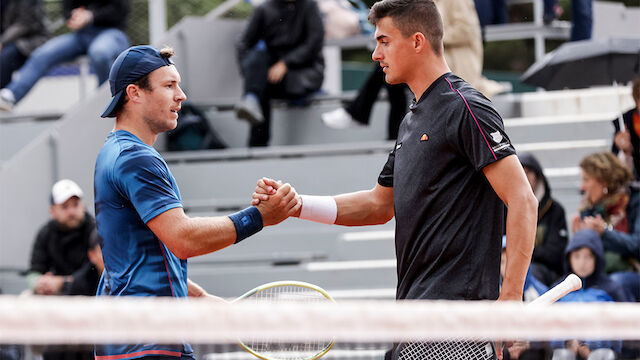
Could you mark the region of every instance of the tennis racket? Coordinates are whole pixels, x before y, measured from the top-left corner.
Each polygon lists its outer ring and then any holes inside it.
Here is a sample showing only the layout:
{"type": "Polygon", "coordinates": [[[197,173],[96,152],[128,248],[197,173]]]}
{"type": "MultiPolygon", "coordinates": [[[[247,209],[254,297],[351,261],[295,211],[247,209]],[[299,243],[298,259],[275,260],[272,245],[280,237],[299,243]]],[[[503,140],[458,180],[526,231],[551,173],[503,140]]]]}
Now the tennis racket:
{"type": "MultiPolygon", "coordinates": [[[[233,302],[253,302],[257,303],[265,301],[272,302],[300,302],[305,303],[330,302],[334,302],[331,296],[323,289],[315,285],[298,281],[278,281],[261,285],[247,292],[233,302]]],[[[291,343],[280,341],[268,341],[252,339],[240,339],[239,343],[242,348],[260,359],[269,360],[314,360],[320,358],[330,350],[334,345],[334,341],[313,341],[302,343],[291,343]]]]}
{"type": "MultiPolygon", "coordinates": [[[[400,344],[400,351],[399,360],[492,360],[496,359],[493,342],[489,341],[466,341],[462,339],[453,339],[449,341],[433,342],[413,342],[400,344]]],[[[569,274],[563,281],[534,300],[528,306],[548,305],[553,303],[565,295],[582,287],[582,283],[579,277],[574,274],[569,274]]]]}

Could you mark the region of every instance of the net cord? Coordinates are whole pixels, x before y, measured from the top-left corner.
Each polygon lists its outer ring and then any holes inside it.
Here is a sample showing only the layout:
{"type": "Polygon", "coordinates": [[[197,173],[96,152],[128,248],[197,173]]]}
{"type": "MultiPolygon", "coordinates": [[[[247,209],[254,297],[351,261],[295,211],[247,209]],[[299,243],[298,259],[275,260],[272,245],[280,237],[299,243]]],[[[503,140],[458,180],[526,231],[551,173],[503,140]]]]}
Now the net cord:
{"type": "Polygon", "coordinates": [[[571,337],[585,339],[638,339],[640,335],[640,303],[558,303],[546,306],[527,307],[520,303],[444,301],[348,301],[312,304],[294,303],[223,304],[206,299],[136,298],[30,297],[0,296],[0,343],[44,344],[117,343],[143,342],[172,343],[186,341],[197,343],[235,343],[237,339],[246,337],[292,341],[331,339],[353,342],[387,342],[441,340],[453,338],[468,338],[477,340],[510,339],[545,340],[571,337]]]}

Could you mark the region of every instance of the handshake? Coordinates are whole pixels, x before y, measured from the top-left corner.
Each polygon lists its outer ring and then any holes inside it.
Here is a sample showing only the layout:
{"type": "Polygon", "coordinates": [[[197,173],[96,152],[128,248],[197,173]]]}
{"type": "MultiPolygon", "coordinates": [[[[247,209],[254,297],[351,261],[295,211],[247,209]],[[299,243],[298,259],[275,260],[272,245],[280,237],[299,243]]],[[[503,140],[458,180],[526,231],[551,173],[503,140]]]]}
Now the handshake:
{"type": "Polygon", "coordinates": [[[251,204],[257,207],[262,216],[263,226],[275,225],[285,220],[291,216],[299,217],[302,206],[302,200],[300,196],[290,184],[267,178],[258,179],[257,185],[253,194],[251,204]]]}

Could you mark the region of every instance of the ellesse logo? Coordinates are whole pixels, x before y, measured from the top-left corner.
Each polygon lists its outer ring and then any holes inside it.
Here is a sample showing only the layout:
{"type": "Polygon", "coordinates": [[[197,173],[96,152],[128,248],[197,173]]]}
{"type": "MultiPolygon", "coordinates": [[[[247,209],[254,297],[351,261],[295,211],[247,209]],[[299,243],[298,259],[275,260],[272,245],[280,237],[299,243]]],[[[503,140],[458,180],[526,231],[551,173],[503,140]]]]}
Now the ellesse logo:
{"type": "Polygon", "coordinates": [[[427,134],[425,133],[421,136],[420,140],[421,142],[423,141],[427,141],[429,138],[427,134]]]}

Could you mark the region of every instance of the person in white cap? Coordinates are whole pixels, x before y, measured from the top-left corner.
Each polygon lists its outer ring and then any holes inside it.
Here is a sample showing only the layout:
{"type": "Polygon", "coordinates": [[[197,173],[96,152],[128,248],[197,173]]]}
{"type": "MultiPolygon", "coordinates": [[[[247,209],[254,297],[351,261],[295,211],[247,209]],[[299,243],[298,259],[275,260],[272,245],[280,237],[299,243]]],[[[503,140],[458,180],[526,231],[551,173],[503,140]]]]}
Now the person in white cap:
{"type": "Polygon", "coordinates": [[[87,253],[89,246],[89,238],[95,227],[95,220],[86,210],[83,200],[83,191],[76,183],[67,179],[56,182],[53,186],[50,197],[51,204],[49,212],[52,218],[38,232],[33,246],[28,277],[29,285],[35,294],[44,295],[51,295],[66,294],[65,288],[69,288],[74,280],[74,273],[83,267],[89,260],[87,253]]]}

